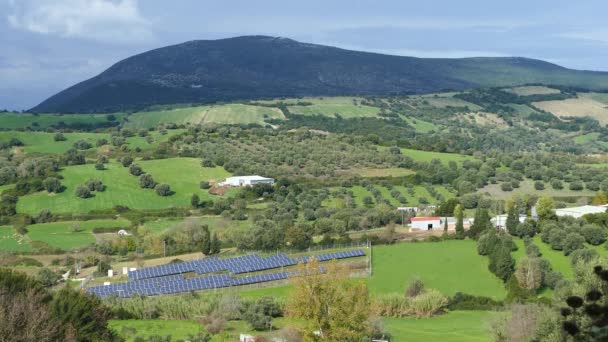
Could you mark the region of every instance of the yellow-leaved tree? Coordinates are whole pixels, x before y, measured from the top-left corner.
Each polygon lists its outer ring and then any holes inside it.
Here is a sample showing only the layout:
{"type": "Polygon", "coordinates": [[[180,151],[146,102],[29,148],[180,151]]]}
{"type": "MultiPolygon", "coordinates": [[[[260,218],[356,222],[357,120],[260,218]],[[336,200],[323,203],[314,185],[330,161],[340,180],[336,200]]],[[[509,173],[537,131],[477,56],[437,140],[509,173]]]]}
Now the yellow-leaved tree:
{"type": "Polygon", "coordinates": [[[368,287],[362,282],[348,280],[348,269],[334,261],[321,266],[317,260],[313,258],[308,263],[299,265],[297,269],[297,275],[292,278],[294,290],[287,303],[287,314],[291,317],[302,319],[306,322],[301,332],[305,341],[359,341],[364,337],[369,336],[371,311],[368,287]]]}

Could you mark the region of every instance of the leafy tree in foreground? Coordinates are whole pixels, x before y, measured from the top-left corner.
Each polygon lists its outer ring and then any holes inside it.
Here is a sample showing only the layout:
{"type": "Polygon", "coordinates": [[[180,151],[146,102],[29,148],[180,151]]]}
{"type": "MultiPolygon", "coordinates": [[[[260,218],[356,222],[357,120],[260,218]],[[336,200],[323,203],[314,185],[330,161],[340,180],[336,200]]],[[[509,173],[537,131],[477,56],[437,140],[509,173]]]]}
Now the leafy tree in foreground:
{"type": "Polygon", "coordinates": [[[170,196],[172,193],[170,186],[167,184],[159,184],[155,186],[155,190],[158,195],[161,196],[165,197],[166,196],[170,196]]]}
{"type": "Polygon", "coordinates": [[[366,285],[360,282],[355,283],[348,281],[347,271],[339,266],[335,261],[324,265],[326,272],[322,272],[319,262],[313,258],[306,264],[298,265],[298,272],[301,276],[293,277],[294,290],[288,301],[287,310],[289,316],[305,320],[307,327],[300,332],[311,340],[334,341],[359,341],[370,334],[370,303],[369,292],[366,285]],[[314,337],[313,332],[320,331],[320,337],[314,337]]]}

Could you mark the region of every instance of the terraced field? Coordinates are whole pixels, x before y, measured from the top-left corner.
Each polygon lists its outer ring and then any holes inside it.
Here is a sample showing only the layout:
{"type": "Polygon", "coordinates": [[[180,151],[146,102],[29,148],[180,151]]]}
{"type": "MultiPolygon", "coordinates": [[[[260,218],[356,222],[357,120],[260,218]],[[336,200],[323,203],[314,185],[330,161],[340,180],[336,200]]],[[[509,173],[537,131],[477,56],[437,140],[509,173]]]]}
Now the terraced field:
{"type": "MultiPolygon", "coordinates": [[[[424,197],[428,200],[428,204],[438,204],[438,201],[428,192],[424,186],[414,186],[414,195],[410,194],[405,186],[394,186],[394,189],[399,191],[403,197],[407,198],[407,203],[401,203],[391,195],[389,190],[386,187],[375,185],[374,188],[378,189],[384,199],[388,200],[391,205],[396,207],[401,206],[416,206],[420,205],[420,198],[424,197]]],[[[332,191],[340,190],[352,191],[354,201],[357,207],[365,207],[363,201],[365,197],[371,197],[375,203],[375,199],[371,192],[362,186],[355,186],[348,188],[331,188],[332,191]]],[[[328,207],[340,208],[346,206],[342,198],[330,196],[323,204],[328,207]]],[[[450,192],[443,186],[435,185],[434,188],[446,199],[454,197],[454,194],[450,192]]]]}

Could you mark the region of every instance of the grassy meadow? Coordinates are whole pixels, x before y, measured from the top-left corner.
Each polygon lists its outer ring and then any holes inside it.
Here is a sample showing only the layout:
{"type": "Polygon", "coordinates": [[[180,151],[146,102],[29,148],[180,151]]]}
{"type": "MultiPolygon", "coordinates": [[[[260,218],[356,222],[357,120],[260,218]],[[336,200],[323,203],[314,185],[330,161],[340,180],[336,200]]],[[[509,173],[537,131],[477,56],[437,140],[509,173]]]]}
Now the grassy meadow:
{"type": "MultiPolygon", "coordinates": [[[[17,129],[31,127],[35,129],[42,129],[63,123],[67,125],[76,124],[98,124],[108,122],[108,115],[104,114],[41,114],[19,113],[0,113],[1,128],[6,129],[17,129]]],[[[114,113],[117,122],[121,122],[125,115],[121,113],[114,113]]]]}
{"type": "Polygon", "coordinates": [[[499,313],[483,311],[453,311],[445,314],[430,318],[423,319],[405,318],[383,318],[384,325],[393,336],[393,341],[403,341],[422,342],[437,341],[448,342],[489,341],[492,339],[490,334],[489,323],[492,318],[499,313]]]}
{"type": "Polygon", "coordinates": [[[29,252],[33,249],[30,247],[28,237],[23,237],[16,233],[15,229],[11,226],[0,226],[0,251],[9,252],[29,252]]]}
{"type": "MultiPolygon", "coordinates": [[[[17,150],[21,150],[26,153],[61,154],[72,148],[74,143],[80,140],[84,140],[90,143],[93,147],[87,151],[94,151],[99,148],[95,146],[98,139],[106,139],[111,142],[111,137],[109,133],[90,133],[86,132],[72,133],[62,133],[66,137],[66,141],[54,141],[54,133],[36,132],[0,131],[0,141],[7,141],[11,138],[17,138],[23,142],[25,146],[14,148],[17,150]]],[[[162,134],[157,131],[149,132],[149,134],[153,139],[151,144],[147,142],[145,137],[134,136],[126,139],[128,146],[133,149],[138,147],[144,150],[154,148],[161,142],[165,142],[172,136],[183,132],[183,130],[168,130],[166,134],[162,134]]]]}
{"type": "Polygon", "coordinates": [[[467,240],[452,240],[435,243],[430,242],[410,243],[373,247],[373,274],[369,281],[369,287],[372,294],[395,293],[402,293],[409,282],[416,278],[420,278],[427,288],[437,289],[445,295],[452,295],[458,292],[462,292],[499,299],[503,299],[506,294],[502,281],[488,271],[488,259],[478,255],[475,246],[475,241],[467,240]]]}
{"type": "MultiPolygon", "coordinates": [[[[54,213],[85,213],[98,209],[107,209],[120,205],[135,209],[158,209],[174,207],[186,207],[190,205],[190,198],[195,192],[202,200],[215,198],[205,190],[201,190],[199,186],[201,181],[220,181],[231,175],[221,167],[207,168],[201,168],[199,159],[193,158],[171,158],[134,162],[143,168],[144,172],[152,175],[157,183],[165,183],[170,185],[174,195],[163,197],[157,195],[153,189],[143,189],[139,187],[139,178],[130,174],[128,170],[117,162],[113,161],[107,165],[107,169],[102,171],[95,169],[94,165],[90,164],[66,167],[59,173],[65,178],[61,181],[66,188],[63,192],[56,194],[44,192],[27,195],[21,198],[18,203],[17,210],[23,213],[35,214],[44,208],[49,209],[54,213]],[[93,197],[85,199],[77,198],[74,190],[91,178],[99,179],[107,186],[104,192],[95,192],[93,197]]],[[[228,195],[234,193],[230,191],[228,195]]]]}
{"type": "Polygon", "coordinates": [[[127,228],[131,225],[130,221],[122,219],[113,220],[105,219],[100,220],[80,221],[65,221],[30,225],[27,227],[28,231],[27,235],[31,241],[41,241],[46,243],[51,246],[67,251],[88,246],[95,243],[96,239],[93,233],[93,229],[98,228],[127,228]]]}

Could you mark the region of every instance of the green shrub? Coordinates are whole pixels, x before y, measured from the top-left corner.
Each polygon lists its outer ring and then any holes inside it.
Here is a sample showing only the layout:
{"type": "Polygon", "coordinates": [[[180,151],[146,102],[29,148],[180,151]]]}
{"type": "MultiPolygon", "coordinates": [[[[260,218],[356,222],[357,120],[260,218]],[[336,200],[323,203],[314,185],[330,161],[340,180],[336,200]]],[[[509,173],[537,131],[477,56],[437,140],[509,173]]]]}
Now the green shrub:
{"type": "Polygon", "coordinates": [[[484,310],[493,311],[503,306],[503,301],[497,301],[489,297],[477,296],[459,292],[457,292],[454,296],[449,299],[447,306],[448,310],[484,310]]]}

